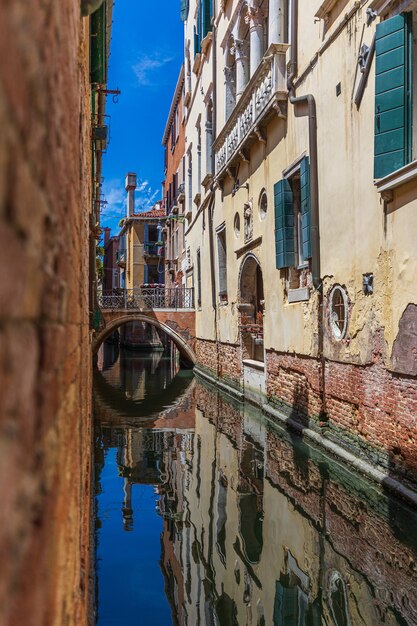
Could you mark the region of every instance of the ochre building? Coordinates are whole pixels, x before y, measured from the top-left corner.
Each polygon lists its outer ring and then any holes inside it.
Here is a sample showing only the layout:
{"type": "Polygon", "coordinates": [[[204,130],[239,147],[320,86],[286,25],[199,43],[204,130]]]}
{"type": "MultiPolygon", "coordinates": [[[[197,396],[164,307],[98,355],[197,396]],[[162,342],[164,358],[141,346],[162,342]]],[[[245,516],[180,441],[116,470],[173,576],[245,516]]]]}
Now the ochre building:
{"type": "Polygon", "coordinates": [[[417,224],[416,95],[416,6],[416,2],[332,0],[278,0],[226,1],[192,0],[182,3],[182,18],[185,24],[186,179],[186,211],[187,283],[195,287],[198,368],[254,402],[275,406],[280,413],[320,432],[388,472],[415,481],[417,466],[416,424],[417,420],[417,260],[415,238],[417,224]]]}

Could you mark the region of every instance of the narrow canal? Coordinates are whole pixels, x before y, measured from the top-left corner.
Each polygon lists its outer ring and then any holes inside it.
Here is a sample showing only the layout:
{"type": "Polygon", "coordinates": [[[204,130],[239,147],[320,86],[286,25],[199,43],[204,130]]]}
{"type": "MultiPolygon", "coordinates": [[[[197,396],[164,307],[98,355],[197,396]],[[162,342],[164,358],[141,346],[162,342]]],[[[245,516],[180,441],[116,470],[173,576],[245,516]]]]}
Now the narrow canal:
{"type": "Polygon", "coordinates": [[[417,625],[417,514],[304,441],[263,419],[251,406],[242,407],[201,382],[189,371],[180,370],[174,353],[170,358],[159,352],[143,355],[106,344],[100,356],[100,367],[95,376],[96,550],[96,613],[98,626],[247,626],[382,626],[417,625]]]}

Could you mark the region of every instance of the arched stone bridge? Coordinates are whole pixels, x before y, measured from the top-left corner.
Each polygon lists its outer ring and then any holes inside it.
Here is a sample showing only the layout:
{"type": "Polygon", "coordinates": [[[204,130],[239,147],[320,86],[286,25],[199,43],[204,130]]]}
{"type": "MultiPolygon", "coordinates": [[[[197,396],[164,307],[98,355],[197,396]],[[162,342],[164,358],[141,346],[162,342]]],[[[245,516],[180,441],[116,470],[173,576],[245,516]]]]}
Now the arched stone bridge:
{"type": "Polygon", "coordinates": [[[193,290],[185,288],[173,289],[166,289],[162,287],[157,289],[125,290],[117,290],[103,294],[98,297],[102,317],[101,326],[96,332],[93,341],[92,350],[94,356],[105,339],[122,325],[133,322],[144,322],[152,325],[169,336],[177,347],[182,357],[193,366],[196,362],[195,351],[195,311],[193,307],[193,290]]]}

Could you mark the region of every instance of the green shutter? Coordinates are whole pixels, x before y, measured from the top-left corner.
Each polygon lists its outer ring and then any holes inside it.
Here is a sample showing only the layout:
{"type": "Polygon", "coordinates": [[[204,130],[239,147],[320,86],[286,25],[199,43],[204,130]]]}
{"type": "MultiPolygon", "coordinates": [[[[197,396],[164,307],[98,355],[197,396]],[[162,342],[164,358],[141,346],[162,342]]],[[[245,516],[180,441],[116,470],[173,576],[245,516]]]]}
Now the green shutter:
{"type": "Polygon", "coordinates": [[[186,21],[188,17],[189,7],[189,0],[180,0],[180,17],[181,21],[185,22],[186,21]]]}
{"type": "Polygon", "coordinates": [[[201,52],[201,42],[200,37],[194,26],[194,56],[195,56],[201,52]]]}
{"type": "Polygon", "coordinates": [[[294,227],[294,216],[293,195],[288,179],[282,179],[274,185],[275,230],[276,258],[276,269],[294,266],[295,256],[294,252],[295,248],[294,227]]]}
{"type": "Polygon", "coordinates": [[[300,189],[301,203],[302,225],[302,247],[303,245],[302,255],[304,259],[308,259],[312,257],[311,246],[311,221],[310,198],[310,169],[308,157],[304,157],[300,165],[300,189]]]}
{"type": "Polygon", "coordinates": [[[91,15],[90,28],[90,39],[91,43],[90,48],[90,78],[92,83],[104,84],[106,81],[106,24],[106,1],[91,15]]]}
{"type": "Polygon", "coordinates": [[[383,177],[403,166],[411,160],[412,113],[411,104],[411,78],[412,66],[411,59],[412,47],[410,14],[401,13],[376,25],[376,67],[375,90],[375,141],[374,174],[375,179],[383,177]]]}
{"type": "Polygon", "coordinates": [[[202,38],[206,37],[206,36],[212,29],[211,25],[212,11],[212,0],[202,0],[203,4],[202,9],[202,28],[201,32],[202,34],[202,38]]]}

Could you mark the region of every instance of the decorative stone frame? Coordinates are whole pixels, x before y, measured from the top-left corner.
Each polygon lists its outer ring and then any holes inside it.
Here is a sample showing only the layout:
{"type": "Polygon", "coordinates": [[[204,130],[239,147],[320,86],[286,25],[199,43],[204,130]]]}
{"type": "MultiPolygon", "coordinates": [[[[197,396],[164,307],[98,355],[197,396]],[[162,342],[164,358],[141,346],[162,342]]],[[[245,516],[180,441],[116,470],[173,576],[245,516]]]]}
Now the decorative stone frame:
{"type": "Polygon", "coordinates": [[[335,284],[328,293],[328,322],[332,338],[337,341],[343,340],[346,336],[349,319],[349,300],[347,291],[341,284],[335,284]],[[336,311],[334,310],[333,299],[336,293],[340,293],[342,297],[344,308],[344,324],[341,330],[335,320],[336,311]]]}
{"type": "Polygon", "coordinates": [[[265,188],[262,188],[262,189],[259,196],[258,205],[258,210],[259,218],[262,222],[266,219],[268,207],[268,196],[265,188]],[[265,197],[265,209],[262,208],[263,200],[265,197]]]}

